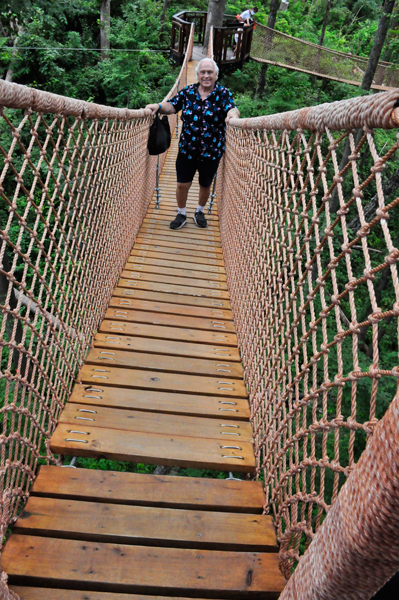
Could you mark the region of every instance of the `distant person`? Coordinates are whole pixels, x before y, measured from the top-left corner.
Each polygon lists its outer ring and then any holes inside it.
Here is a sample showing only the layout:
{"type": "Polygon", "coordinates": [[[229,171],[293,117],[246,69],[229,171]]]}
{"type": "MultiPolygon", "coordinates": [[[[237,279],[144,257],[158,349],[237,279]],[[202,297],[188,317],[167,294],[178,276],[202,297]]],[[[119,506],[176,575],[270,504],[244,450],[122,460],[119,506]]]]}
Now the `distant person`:
{"type": "Polygon", "coordinates": [[[250,21],[253,20],[253,16],[258,12],[258,8],[254,6],[254,8],[245,11],[239,15],[240,19],[239,20],[247,25],[250,25],[250,21]]]}
{"type": "Polygon", "coordinates": [[[179,151],[176,162],[177,182],[176,196],[178,211],[176,218],[170,223],[170,228],[174,230],[182,228],[187,223],[186,208],[188,193],[197,169],[199,174],[199,202],[193,218],[196,225],[201,228],[207,227],[207,221],[204,215],[204,209],[210,194],[212,181],[225,149],[225,133],[226,125],[232,117],[239,117],[240,113],[236,107],[231,93],[228,89],[216,83],[219,70],[217,64],[211,59],[206,58],[200,61],[195,70],[198,79],[198,83],[185,87],[172,98],[159,104],[150,104],[145,107],[154,113],[173,114],[180,112],[183,125],[179,145],[179,151]]]}

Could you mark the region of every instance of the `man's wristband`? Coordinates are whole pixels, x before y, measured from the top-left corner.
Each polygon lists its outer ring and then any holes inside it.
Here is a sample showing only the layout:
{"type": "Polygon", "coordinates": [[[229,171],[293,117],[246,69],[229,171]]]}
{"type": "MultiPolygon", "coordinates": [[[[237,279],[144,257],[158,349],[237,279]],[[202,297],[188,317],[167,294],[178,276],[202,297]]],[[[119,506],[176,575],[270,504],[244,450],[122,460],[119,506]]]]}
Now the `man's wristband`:
{"type": "Polygon", "coordinates": [[[161,111],[162,107],[161,103],[159,103],[159,111],[161,111]]]}

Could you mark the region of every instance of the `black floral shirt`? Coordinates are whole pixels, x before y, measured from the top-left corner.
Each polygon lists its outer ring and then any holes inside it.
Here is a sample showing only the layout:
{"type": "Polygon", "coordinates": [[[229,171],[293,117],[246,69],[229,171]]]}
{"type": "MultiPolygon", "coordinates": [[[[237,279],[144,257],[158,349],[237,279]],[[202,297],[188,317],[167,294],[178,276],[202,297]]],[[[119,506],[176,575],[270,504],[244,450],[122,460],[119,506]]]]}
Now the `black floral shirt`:
{"type": "Polygon", "coordinates": [[[177,113],[182,110],[181,117],[183,126],[179,144],[179,151],[190,159],[197,158],[215,160],[221,157],[225,149],[225,119],[229,110],[235,107],[232,95],[228,89],[220,85],[216,84],[212,92],[206,99],[202,100],[198,92],[198,83],[186,87],[169,101],[174,107],[177,113]]]}

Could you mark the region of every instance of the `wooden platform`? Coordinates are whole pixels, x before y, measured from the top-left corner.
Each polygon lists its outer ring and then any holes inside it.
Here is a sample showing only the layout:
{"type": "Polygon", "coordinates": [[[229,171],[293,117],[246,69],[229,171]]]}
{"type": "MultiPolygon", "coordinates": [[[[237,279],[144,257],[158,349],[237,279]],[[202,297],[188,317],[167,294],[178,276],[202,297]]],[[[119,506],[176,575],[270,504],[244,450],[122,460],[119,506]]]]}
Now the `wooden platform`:
{"type": "Polygon", "coordinates": [[[255,466],[249,408],[224,267],[216,202],[211,215],[207,214],[208,227],[202,230],[194,225],[193,217],[198,201],[198,181],[194,183],[189,193],[187,226],[177,231],[170,230],[169,224],[176,214],[175,188],[176,184],[174,165],[178,148],[178,140],[174,134],[160,181],[161,207],[157,209],[155,194],[105,315],[74,389],[51,440],[51,450],[62,455],[103,457],[126,461],[247,473],[254,473],[255,466]]]}
{"type": "MultiPolygon", "coordinates": [[[[208,217],[209,227],[202,231],[191,220],[198,200],[198,185],[194,184],[189,194],[187,226],[176,232],[168,228],[176,213],[174,164],[178,145],[174,136],[161,178],[162,208],[156,208],[154,198],[73,391],[51,439],[51,450],[58,454],[222,471],[254,473],[255,465],[250,414],[230,302],[219,235],[217,206],[208,217]]],[[[7,572],[11,588],[24,600],[162,600],[199,598],[248,600],[278,598],[285,582],[278,568],[278,548],[271,518],[262,514],[264,498],[261,482],[246,480],[191,478],[42,466],[24,511],[19,516],[2,554],[2,568],[7,572]]]]}
{"type": "Polygon", "coordinates": [[[2,554],[2,565],[9,576],[10,587],[20,595],[21,600],[106,600],[117,600],[139,598],[125,594],[144,594],[147,600],[153,596],[204,598],[277,598],[284,585],[284,579],[278,570],[277,545],[271,518],[262,514],[263,492],[259,482],[146,475],[44,466],[40,471],[25,509],[20,515],[2,554]]]}

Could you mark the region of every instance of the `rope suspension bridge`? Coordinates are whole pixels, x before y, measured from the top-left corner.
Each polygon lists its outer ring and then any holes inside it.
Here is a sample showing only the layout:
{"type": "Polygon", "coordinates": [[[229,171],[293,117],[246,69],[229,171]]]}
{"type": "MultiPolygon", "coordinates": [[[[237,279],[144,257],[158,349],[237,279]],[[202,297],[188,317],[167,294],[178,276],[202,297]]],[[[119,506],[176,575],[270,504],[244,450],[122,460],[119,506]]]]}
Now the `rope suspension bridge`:
{"type": "MultiPolygon", "coordinates": [[[[159,162],[160,180],[156,185],[157,160],[146,152],[151,111],[105,107],[0,81],[2,168],[1,172],[0,285],[1,320],[2,466],[1,534],[13,525],[1,557],[0,599],[136,600],[150,597],[323,599],[368,598],[399,569],[399,460],[398,333],[399,302],[397,218],[399,199],[386,196],[382,175],[398,151],[399,90],[254,119],[231,119],[227,131],[226,153],[217,173],[216,194],[207,230],[170,231],[177,137],[159,162]],[[230,472],[228,479],[108,472],[61,466],[65,456],[98,458],[230,472]],[[366,220],[364,203],[376,198],[376,210],[366,220]],[[389,353],[383,343],[388,328],[395,333],[389,353]],[[339,168],[346,140],[351,148],[346,165],[339,168]]],[[[194,77],[192,26],[184,62],[170,97],[194,77]]],[[[188,211],[196,205],[194,185],[189,196],[188,211]]],[[[178,128],[177,116],[169,116],[172,132],[178,128]]]]}
{"type": "MultiPolygon", "coordinates": [[[[367,59],[354,55],[337,51],[299,39],[270,28],[257,24],[253,33],[250,57],[256,62],[265,63],[305,73],[339,82],[360,86],[367,67],[367,59]]],[[[395,64],[381,61],[377,67],[371,89],[380,90],[388,90],[399,86],[399,70],[395,64]]]]}

